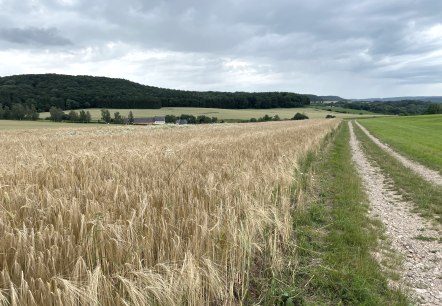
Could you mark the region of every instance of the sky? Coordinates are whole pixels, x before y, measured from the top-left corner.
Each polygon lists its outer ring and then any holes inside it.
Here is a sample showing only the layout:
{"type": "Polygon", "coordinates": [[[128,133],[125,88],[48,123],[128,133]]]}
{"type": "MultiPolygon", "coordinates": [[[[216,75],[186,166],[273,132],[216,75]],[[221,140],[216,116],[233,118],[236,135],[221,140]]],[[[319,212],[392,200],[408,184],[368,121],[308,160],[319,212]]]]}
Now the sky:
{"type": "Polygon", "coordinates": [[[247,91],[284,91],[322,95],[339,95],[346,98],[358,98],[425,95],[442,95],[442,0],[274,0],[270,1],[248,0],[120,0],[0,0],[0,76],[34,73],[52,73],[103,76],[121,78],[152,86],[190,90],[247,91]]]}

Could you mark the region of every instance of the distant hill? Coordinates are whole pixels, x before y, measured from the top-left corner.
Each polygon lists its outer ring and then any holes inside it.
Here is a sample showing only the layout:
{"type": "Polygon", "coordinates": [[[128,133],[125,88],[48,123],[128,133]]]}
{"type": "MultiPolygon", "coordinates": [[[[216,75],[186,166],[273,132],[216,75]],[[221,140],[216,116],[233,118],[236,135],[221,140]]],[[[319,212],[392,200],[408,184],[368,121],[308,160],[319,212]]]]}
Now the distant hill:
{"type": "Polygon", "coordinates": [[[310,96],[286,92],[260,92],[256,93],[238,92],[204,92],[167,89],[143,85],[128,80],[102,77],[61,75],[57,74],[29,74],[0,77],[0,104],[9,108],[14,104],[20,103],[29,106],[35,106],[38,111],[48,111],[51,106],[55,106],[64,109],[95,108],[145,108],[178,107],[206,107],[240,109],[251,108],[263,109],[281,107],[281,108],[300,107],[310,104],[310,96]]]}
{"type": "MultiPolygon", "coordinates": [[[[393,115],[418,115],[437,112],[440,110],[437,106],[434,111],[430,111],[434,102],[425,101],[417,100],[397,100],[393,101],[389,100],[383,101],[376,100],[370,101],[362,100],[360,101],[351,101],[340,101],[329,105],[358,110],[363,110],[378,113],[393,115]]],[[[438,106],[438,104],[434,104],[434,105],[438,106]]]]}
{"type": "Polygon", "coordinates": [[[341,97],[332,95],[325,96],[321,96],[309,94],[310,95],[307,95],[312,103],[318,102],[331,101],[344,101],[345,99],[341,97]]]}
{"type": "Polygon", "coordinates": [[[403,96],[405,97],[400,97],[380,98],[376,98],[356,99],[350,99],[353,101],[397,101],[412,100],[416,101],[416,100],[428,102],[438,103],[442,103],[442,96],[403,96]]]}

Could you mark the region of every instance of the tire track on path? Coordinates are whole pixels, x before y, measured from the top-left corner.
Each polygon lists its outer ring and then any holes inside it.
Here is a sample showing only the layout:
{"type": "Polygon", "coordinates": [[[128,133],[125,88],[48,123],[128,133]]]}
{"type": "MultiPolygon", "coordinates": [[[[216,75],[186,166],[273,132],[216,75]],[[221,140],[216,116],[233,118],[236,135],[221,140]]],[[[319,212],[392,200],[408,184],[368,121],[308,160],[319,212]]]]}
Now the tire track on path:
{"type": "Polygon", "coordinates": [[[352,158],[361,177],[370,201],[370,213],[372,217],[378,218],[383,222],[387,234],[394,250],[403,256],[404,262],[402,271],[398,271],[401,276],[400,285],[410,289],[411,294],[420,305],[442,305],[442,244],[437,241],[441,236],[441,229],[435,230],[427,220],[412,212],[413,205],[404,201],[400,195],[392,191],[391,184],[387,183],[387,177],[382,174],[380,169],[370,164],[355,135],[352,123],[349,121],[350,137],[350,142],[352,153],[352,158]],[[415,237],[427,237],[435,240],[425,241],[417,239],[415,237]]]}
{"type": "Polygon", "coordinates": [[[435,185],[442,186],[442,175],[440,175],[438,171],[433,170],[407,158],[393,150],[391,147],[383,143],[377,138],[370,133],[367,129],[357,122],[356,123],[361,129],[373,142],[391,155],[402,163],[406,167],[410,169],[419,175],[425,180],[435,185]]]}

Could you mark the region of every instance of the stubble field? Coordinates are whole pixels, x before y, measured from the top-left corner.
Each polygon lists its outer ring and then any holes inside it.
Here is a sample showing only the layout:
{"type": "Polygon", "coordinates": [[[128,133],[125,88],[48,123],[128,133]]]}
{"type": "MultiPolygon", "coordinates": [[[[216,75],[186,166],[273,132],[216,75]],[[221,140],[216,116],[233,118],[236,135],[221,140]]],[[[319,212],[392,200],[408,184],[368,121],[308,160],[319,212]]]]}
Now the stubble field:
{"type": "Polygon", "coordinates": [[[240,304],[251,296],[259,300],[262,279],[268,279],[283,269],[296,269],[296,262],[285,260],[284,255],[295,250],[292,219],[294,207],[301,204],[294,195],[300,196],[293,174],[299,162],[308,152],[319,149],[322,139],[338,124],[339,120],[311,120],[303,122],[272,122],[268,123],[171,127],[98,127],[0,131],[0,138],[0,233],[0,304],[25,305],[204,305],[240,304]]]}

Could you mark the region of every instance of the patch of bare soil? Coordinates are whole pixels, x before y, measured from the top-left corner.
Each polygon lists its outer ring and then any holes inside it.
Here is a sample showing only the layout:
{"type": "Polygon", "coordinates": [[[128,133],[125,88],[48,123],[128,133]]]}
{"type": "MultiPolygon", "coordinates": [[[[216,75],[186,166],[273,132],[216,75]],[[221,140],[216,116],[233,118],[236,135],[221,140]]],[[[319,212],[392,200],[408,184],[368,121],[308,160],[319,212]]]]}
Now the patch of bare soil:
{"type": "Polygon", "coordinates": [[[369,162],[354,133],[352,123],[348,122],[351,135],[350,143],[354,162],[362,179],[364,186],[369,197],[371,208],[370,212],[372,216],[381,220],[385,226],[386,234],[391,242],[392,248],[403,257],[403,270],[399,271],[401,278],[400,285],[409,289],[411,294],[419,305],[442,305],[442,259],[441,228],[436,229],[427,220],[412,212],[413,204],[405,202],[402,197],[393,191],[385,175],[381,173],[380,169],[369,162]]]}
{"type": "Polygon", "coordinates": [[[406,167],[410,169],[419,175],[427,181],[436,185],[442,186],[442,177],[438,172],[409,159],[403,156],[395,151],[390,147],[382,142],[377,138],[371,134],[368,130],[357,122],[356,123],[362,130],[373,142],[391,155],[402,163],[406,167]]]}

